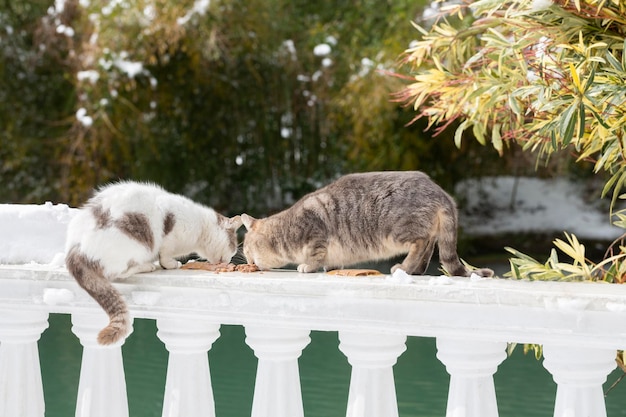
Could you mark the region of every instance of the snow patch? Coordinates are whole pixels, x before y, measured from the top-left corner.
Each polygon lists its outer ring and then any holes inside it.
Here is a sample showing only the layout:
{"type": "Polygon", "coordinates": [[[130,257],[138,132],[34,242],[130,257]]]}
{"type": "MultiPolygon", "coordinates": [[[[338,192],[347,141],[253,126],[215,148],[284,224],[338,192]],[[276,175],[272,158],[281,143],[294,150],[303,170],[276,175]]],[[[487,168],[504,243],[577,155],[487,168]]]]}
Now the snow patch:
{"type": "Polygon", "coordinates": [[[621,235],[624,230],[611,224],[609,220],[609,214],[603,212],[586,202],[584,198],[584,186],[564,178],[544,179],[506,176],[504,177],[487,177],[462,181],[456,186],[456,194],[463,197],[459,216],[461,225],[467,234],[477,236],[486,236],[504,233],[536,232],[543,233],[561,233],[565,231],[575,234],[579,238],[597,239],[610,241],[621,235]]]}
{"type": "Polygon", "coordinates": [[[586,309],[590,304],[590,300],[576,298],[562,297],[551,297],[545,299],[544,303],[547,310],[552,310],[568,312],[573,312],[582,311],[586,309]]]}
{"type": "Polygon", "coordinates": [[[134,304],[140,305],[151,306],[156,305],[158,301],[159,301],[161,297],[161,293],[154,291],[133,291],[131,294],[132,299],[134,304]]]}
{"type": "Polygon", "coordinates": [[[74,298],[74,293],[68,289],[64,289],[46,288],[43,293],[43,302],[47,305],[56,305],[71,302],[74,298]]]}
{"type": "Polygon", "coordinates": [[[434,277],[430,278],[428,284],[432,286],[448,285],[452,285],[454,284],[454,280],[450,277],[442,275],[443,276],[434,277]]]}
{"type": "Polygon", "coordinates": [[[410,284],[414,282],[414,278],[403,270],[401,269],[396,269],[393,274],[390,275],[386,277],[386,281],[393,283],[402,284],[410,284]]]}
{"type": "Polygon", "coordinates": [[[73,209],[64,204],[54,204],[48,202],[42,205],[0,204],[0,228],[2,232],[0,236],[0,264],[25,264],[33,262],[41,264],[52,264],[56,266],[63,265],[63,259],[67,225],[78,209],[73,209]]]}
{"type": "Polygon", "coordinates": [[[491,279],[493,278],[486,278],[481,276],[474,272],[472,272],[469,278],[470,280],[470,282],[477,282],[485,280],[491,279]]]}
{"type": "Polygon", "coordinates": [[[57,268],[61,267],[65,267],[65,253],[63,252],[58,252],[54,255],[53,255],[52,259],[49,264],[52,267],[57,267],[57,268]]]}
{"type": "Polygon", "coordinates": [[[626,312],[626,304],[622,303],[611,302],[607,302],[606,304],[606,308],[608,311],[620,313],[626,312]]]}

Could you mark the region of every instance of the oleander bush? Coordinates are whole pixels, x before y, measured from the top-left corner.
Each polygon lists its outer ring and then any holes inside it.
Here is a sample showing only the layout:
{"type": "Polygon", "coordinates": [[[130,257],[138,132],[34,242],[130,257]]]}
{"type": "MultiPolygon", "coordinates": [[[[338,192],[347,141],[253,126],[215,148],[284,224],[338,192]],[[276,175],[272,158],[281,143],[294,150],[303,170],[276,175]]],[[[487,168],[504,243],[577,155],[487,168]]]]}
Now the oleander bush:
{"type": "MultiPolygon", "coordinates": [[[[516,146],[536,154],[538,165],[544,164],[557,153],[565,151],[579,163],[591,162],[594,173],[605,178],[602,194],[611,196],[611,212],[607,219],[626,229],[626,213],[618,209],[626,179],[626,3],[620,0],[481,0],[477,1],[436,2],[430,7],[434,10],[432,25],[415,25],[421,37],[403,56],[410,81],[398,93],[397,98],[415,110],[415,120],[424,119],[432,129],[441,130],[454,125],[454,141],[459,147],[467,136],[483,144],[488,144],[501,154],[516,146]]],[[[574,235],[566,234],[564,239],[556,239],[553,250],[545,263],[511,249],[511,276],[515,278],[548,279],[624,281],[626,277],[626,248],[623,238],[616,241],[607,249],[604,260],[596,263],[586,257],[585,248],[574,235]]]]}

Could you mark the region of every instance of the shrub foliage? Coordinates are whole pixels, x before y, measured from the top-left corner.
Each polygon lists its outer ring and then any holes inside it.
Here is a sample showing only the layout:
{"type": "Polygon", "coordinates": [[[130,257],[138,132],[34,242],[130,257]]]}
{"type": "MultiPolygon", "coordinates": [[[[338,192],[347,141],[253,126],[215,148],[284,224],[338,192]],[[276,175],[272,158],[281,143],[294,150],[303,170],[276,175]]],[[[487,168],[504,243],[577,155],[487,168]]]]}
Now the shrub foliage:
{"type": "MultiPolygon", "coordinates": [[[[519,144],[524,150],[537,152],[539,161],[546,161],[558,151],[567,150],[580,162],[591,161],[595,173],[607,173],[603,194],[611,194],[614,209],[626,182],[626,3],[618,0],[480,0],[439,4],[436,20],[427,28],[416,25],[422,37],[404,55],[412,80],[398,94],[399,99],[412,106],[417,113],[415,119],[425,118],[430,126],[440,129],[456,122],[455,141],[458,147],[469,132],[480,143],[490,145],[501,154],[512,144],[519,144]]],[[[621,282],[626,275],[626,248],[621,238],[607,250],[606,259],[596,264],[586,259],[584,247],[575,236],[566,235],[566,240],[555,240],[555,246],[566,258],[559,261],[557,249],[545,264],[511,249],[512,277],[537,279],[601,279],[621,282]]],[[[612,209],[612,219],[621,227],[626,226],[626,217],[622,211],[612,209]]]]}

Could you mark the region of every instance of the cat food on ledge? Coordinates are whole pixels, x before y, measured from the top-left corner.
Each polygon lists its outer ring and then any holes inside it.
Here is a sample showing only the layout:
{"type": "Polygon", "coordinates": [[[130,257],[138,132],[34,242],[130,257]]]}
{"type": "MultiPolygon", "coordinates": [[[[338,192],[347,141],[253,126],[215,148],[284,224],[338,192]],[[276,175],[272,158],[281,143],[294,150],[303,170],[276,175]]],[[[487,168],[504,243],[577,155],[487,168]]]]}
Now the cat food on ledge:
{"type": "Polygon", "coordinates": [[[239,272],[248,273],[260,271],[260,270],[257,265],[253,264],[240,264],[235,266],[235,270],[239,272]]]}
{"type": "Polygon", "coordinates": [[[350,276],[354,277],[369,276],[384,275],[380,271],[372,269],[337,269],[335,270],[331,270],[327,272],[327,274],[341,276],[350,276]]]}
{"type": "Polygon", "coordinates": [[[214,272],[240,272],[247,273],[256,272],[260,269],[254,264],[243,264],[237,265],[230,263],[213,263],[198,261],[193,262],[189,262],[180,267],[182,269],[197,270],[204,270],[214,272]]]}

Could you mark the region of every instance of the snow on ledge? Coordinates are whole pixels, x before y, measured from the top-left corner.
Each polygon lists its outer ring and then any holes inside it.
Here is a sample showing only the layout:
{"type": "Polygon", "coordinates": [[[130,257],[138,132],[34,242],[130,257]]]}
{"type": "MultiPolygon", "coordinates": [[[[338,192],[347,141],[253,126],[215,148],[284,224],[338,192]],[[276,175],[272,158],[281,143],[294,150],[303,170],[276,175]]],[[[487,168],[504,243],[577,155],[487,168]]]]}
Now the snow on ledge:
{"type": "Polygon", "coordinates": [[[28,263],[47,264],[54,266],[63,266],[64,249],[67,225],[77,210],[63,204],[55,205],[47,201],[44,205],[37,205],[0,204],[0,264],[24,264],[28,263]]]}

